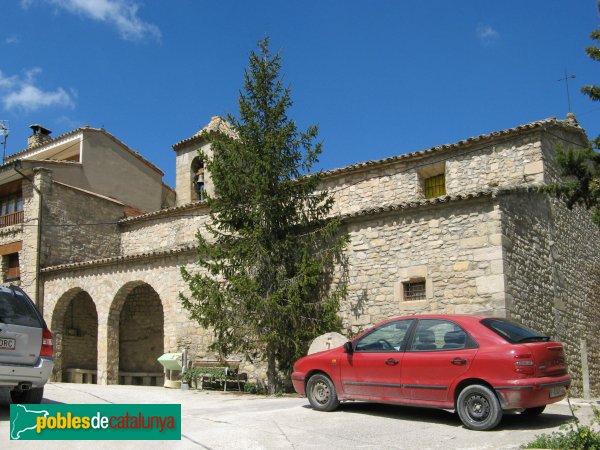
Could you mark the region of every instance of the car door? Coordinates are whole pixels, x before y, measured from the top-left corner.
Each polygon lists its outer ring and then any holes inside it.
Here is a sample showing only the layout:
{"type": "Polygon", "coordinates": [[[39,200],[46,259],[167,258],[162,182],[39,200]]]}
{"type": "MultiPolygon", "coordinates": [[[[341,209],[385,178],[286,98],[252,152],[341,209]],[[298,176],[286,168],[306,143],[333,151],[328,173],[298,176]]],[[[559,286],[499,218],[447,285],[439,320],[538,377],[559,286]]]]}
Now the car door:
{"type": "Polygon", "coordinates": [[[367,399],[392,400],[402,398],[401,372],[402,362],[407,336],[412,325],[415,321],[411,319],[404,319],[385,323],[375,328],[354,342],[352,353],[345,353],[340,366],[341,380],[345,394],[353,398],[367,399]]]}
{"type": "Polygon", "coordinates": [[[39,357],[42,340],[43,327],[41,319],[30,300],[20,289],[9,286],[0,286],[0,364],[31,365],[36,363],[39,357]]]}
{"type": "Polygon", "coordinates": [[[451,400],[448,395],[451,387],[455,380],[469,370],[472,361],[478,349],[476,342],[471,338],[465,330],[455,323],[449,320],[437,319],[420,319],[416,325],[411,341],[408,345],[402,363],[402,382],[406,398],[416,400],[432,401],[442,402],[451,400]]]}

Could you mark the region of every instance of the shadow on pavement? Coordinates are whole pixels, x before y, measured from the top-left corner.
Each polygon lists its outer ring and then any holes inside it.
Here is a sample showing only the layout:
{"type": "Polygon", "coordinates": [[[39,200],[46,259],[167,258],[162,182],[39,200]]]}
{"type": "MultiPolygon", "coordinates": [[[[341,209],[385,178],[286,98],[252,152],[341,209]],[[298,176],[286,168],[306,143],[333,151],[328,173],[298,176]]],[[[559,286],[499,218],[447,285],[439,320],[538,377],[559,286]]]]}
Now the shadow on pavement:
{"type": "MultiPolygon", "coordinates": [[[[411,421],[428,422],[439,424],[444,424],[450,426],[463,426],[457,414],[443,410],[371,403],[355,402],[348,402],[341,404],[337,411],[352,414],[366,414],[379,417],[411,421]]],[[[568,422],[573,416],[567,415],[551,413],[546,413],[536,417],[527,417],[514,413],[505,413],[499,426],[491,431],[514,430],[531,430],[544,429],[556,427],[568,422]]],[[[310,408],[310,405],[304,406],[310,408]]]]}
{"type": "MultiPolygon", "coordinates": [[[[0,404],[0,422],[3,421],[9,421],[10,417],[10,404],[7,402],[2,402],[2,404],[0,404]]],[[[52,400],[46,399],[44,398],[40,406],[43,407],[44,404],[63,404],[63,402],[60,402],[52,400]]]]}

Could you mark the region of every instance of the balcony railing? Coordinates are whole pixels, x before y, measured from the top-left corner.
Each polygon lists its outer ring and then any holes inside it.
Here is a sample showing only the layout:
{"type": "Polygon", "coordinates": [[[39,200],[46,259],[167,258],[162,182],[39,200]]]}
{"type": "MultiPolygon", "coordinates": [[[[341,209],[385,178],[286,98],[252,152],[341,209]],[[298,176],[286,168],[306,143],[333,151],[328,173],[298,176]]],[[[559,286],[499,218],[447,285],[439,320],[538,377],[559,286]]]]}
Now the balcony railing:
{"type": "Polygon", "coordinates": [[[23,211],[17,211],[17,212],[1,216],[0,217],[0,228],[5,227],[12,225],[23,223],[24,218],[23,211]]]}

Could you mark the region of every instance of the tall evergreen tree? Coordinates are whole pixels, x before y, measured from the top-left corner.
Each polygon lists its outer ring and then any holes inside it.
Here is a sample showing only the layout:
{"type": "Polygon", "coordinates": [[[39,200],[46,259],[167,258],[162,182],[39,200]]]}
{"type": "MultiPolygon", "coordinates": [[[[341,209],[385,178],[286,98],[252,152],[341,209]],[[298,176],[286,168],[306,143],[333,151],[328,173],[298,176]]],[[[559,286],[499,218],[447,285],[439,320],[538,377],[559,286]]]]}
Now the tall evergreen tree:
{"type": "MultiPolygon", "coordinates": [[[[600,86],[592,84],[585,86],[581,88],[581,92],[588,96],[592,101],[600,101],[600,86]]],[[[600,62],[600,48],[596,45],[592,45],[586,48],[586,52],[589,57],[594,60],[600,62]]],[[[597,28],[590,33],[590,38],[597,43],[600,43],[600,29],[597,28]]],[[[594,143],[596,148],[600,148],[600,136],[595,139],[594,143]]],[[[600,15],[600,0],[598,0],[597,5],[598,11],[600,15]]]]}
{"type": "Polygon", "coordinates": [[[333,198],[327,191],[319,191],[320,175],[310,171],[322,150],[322,143],[313,143],[318,133],[316,125],[301,133],[286,114],[292,104],[289,88],[284,87],[280,74],[281,59],[279,54],[271,55],[268,38],[259,43],[259,51],[251,53],[242,91],[239,97],[239,118],[228,115],[233,133],[212,133],[205,135],[212,145],[212,156],[201,155],[214,183],[214,195],[207,197],[212,223],[206,227],[207,235],[197,233],[199,271],[192,273],[182,269],[182,276],[189,285],[191,296],[180,295],[183,305],[200,325],[214,331],[215,339],[211,349],[224,356],[241,353],[252,359],[266,359],[269,392],[274,393],[280,386],[280,374],[290,374],[295,359],[304,355],[311,339],[326,332],[340,330],[338,313],[340,301],[345,294],[345,286],[340,277],[334,277],[348,239],[340,230],[341,220],[332,214],[333,198]]]}
{"type": "MultiPolygon", "coordinates": [[[[545,188],[546,191],[554,194],[558,197],[564,199],[568,207],[572,208],[576,203],[592,210],[593,219],[600,227],[600,154],[597,150],[600,146],[600,135],[593,140],[591,145],[587,148],[557,147],[557,161],[565,181],[553,184],[545,188]]],[[[600,101],[600,86],[591,84],[583,87],[581,91],[593,101],[600,101]]],[[[586,48],[587,55],[594,60],[600,61],[600,48],[594,45],[586,48]]],[[[600,43],[600,29],[594,29],[590,35],[592,40],[600,43]]],[[[597,5],[600,14],[600,0],[597,5]]]]}

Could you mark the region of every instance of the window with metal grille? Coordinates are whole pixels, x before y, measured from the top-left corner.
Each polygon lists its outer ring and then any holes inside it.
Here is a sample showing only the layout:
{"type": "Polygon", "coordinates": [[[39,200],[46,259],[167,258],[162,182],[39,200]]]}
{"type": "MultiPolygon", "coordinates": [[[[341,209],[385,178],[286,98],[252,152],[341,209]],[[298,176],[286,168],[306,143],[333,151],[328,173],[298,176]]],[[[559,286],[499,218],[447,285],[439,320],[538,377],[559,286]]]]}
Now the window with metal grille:
{"type": "Polygon", "coordinates": [[[424,179],[424,190],[426,198],[433,198],[441,196],[446,195],[445,178],[445,174],[441,174],[424,179]]]}
{"type": "Polygon", "coordinates": [[[404,292],[404,301],[426,300],[426,291],[425,280],[418,280],[416,281],[403,282],[404,292]]]}

